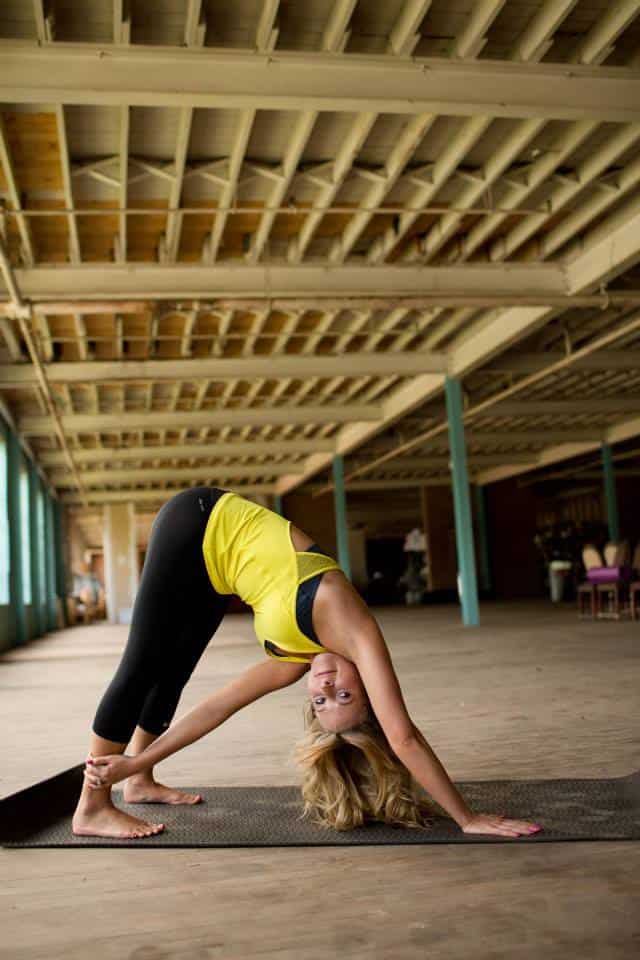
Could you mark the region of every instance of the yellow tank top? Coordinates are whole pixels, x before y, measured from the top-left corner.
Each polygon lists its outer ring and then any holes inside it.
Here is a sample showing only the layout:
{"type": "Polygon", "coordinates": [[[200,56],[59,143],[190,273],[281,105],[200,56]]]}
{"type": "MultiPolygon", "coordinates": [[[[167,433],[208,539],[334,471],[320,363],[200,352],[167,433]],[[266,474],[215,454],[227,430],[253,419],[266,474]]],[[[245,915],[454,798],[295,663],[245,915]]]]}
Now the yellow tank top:
{"type": "Polygon", "coordinates": [[[326,652],[324,647],[314,642],[302,633],[297,625],[296,604],[298,586],[318,573],[340,568],[336,561],[322,554],[296,551],[290,537],[290,523],[276,513],[228,491],[215,504],[208,519],[202,546],[207,571],[214,589],[221,594],[236,594],[253,609],[256,636],[268,655],[281,660],[293,662],[308,662],[297,654],[326,652]],[[290,656],[280,656],[269,651],[269,642],[288,652],[290,656]]]}

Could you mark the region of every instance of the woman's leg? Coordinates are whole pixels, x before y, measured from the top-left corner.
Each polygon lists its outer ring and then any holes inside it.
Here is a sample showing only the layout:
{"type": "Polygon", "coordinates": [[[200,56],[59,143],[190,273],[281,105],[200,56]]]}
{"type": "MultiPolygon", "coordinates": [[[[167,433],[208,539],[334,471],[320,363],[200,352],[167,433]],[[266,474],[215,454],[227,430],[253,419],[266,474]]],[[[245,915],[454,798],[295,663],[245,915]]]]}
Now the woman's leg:
{"type": "MultiPolygon", "coordinates": [[[[153,823],[127,814],[113,805],[111,798],[111,787],[91,788],[85,779],[72,824],[73,833],[77,835],[100,836],[118,838],[140,838],[161,832],[164,828],[163,823],[153,823]]],[[[90,744],[90,753],[97,756],[123,752],[125,745],[104,739],[93,734],[90,744]]]]}
{"type": "MultiPolygon", "coordinates": [[[[118,669],[97,710],[89,752],[95,756],[123,752],[134,732],[147,700],[163,674],[170,673],[179,658],[180,621],[189,616],[194,582],[198,584],[198,597],[202,595],[204,563],[201,544],[212,500],[208,488],[193,488],[172,498],[159,512],[154,523],[142,576],[135,602],[127,646],[118,669]]],[[[162,825],[152,824],[119,811],[112,803],[110,789],[92,790],[85,782],[73,821],[73,831],[80,834],[122,837],[145,836],[163,829],[162,825]]],[[[209,583],[212,598],[218,597],[209,583]]]]}
{"type": "MultiPolygon", "coordinates": [[[[140,719],[129,746],[129,753],[136,756],[157,739],[160,734],[169,727],[175,713],[182,691],[210,640],[216,631],[228,606],[229,598],[215,594],[207,580],[200,590],[194,590],[189,622],[179,639],[179,651],[177,659],[172,658],[171,669],[165,671],[146,699],[140,719]]],[[[123,795],[127,803],[151,803],[192,804],[201,802],[202,798],[200,794],[189,794],[166,786],[155,781],[152,768],[128,779],[124,784],[123,795]]]]}

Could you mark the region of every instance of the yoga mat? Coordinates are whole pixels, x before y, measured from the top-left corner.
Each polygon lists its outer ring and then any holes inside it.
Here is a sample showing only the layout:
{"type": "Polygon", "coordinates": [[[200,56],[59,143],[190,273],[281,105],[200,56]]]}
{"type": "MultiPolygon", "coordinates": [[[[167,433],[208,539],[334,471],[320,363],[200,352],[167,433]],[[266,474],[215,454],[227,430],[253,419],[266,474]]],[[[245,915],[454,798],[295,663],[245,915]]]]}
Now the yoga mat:
{"type": "Polygon", "coordinates": [[[513,838],[464,834],[453,821],[437,815],[430,831],[374,823],[347,832],[324,829],[307,820],[298,820],[302,810],[300,791],[296,786],[262,787],[187,787],[187,791],[203,793],[206,802],[194,806],[124,805],[116,790],[115,803],[133,814],[166,824],[163,834],[136,840],[121,840],[93,837],[75,837],[71,831],[71,818],[83,780],[82,763],[0,801],[0,840],[5,847],[211,847],[312,846],[447,843],[532,843],[575,840],[640,840],[640,772],[612,779],[508,780],[460,782],[456,785],[474,811],[493,813],[506,812],[510,818],[535,820],[544,828],[536,836],[513,838]]]}

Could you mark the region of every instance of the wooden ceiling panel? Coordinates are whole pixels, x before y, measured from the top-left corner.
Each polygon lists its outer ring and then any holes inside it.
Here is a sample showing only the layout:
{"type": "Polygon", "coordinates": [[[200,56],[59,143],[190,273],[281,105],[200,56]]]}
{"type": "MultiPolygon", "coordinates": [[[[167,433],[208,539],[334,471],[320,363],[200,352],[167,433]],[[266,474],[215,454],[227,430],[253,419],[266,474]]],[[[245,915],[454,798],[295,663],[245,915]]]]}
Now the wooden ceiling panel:
{"type": "Polygon", "coordinates": [[[61,189],[63,185],[60,154],[55,113],[34,113],[3,111],[3,116],[9,149],[12,159],[17,185],[21,191],[35,190],[39,191],[61,189]]]}
{"type": "MultiPolygon", "coordinates": [[[[115,213],[113,216],[99,215],[100,216],[82,215],[77,216],[77,222],[82,261],[90,262],[108,262],[113,260],[114,239],[119,229],[119,216],[115,213]]],[[[117,201],[94,202],[86,205],[102,209],[110,209],[118,206],[117,201]]]]}
{"type": "MultiPolygon", "coordinates": [[[[38,216],[29,218],[29,224],[35,250],[36,259],[44,263],[62,263],[69,262],[69,234],[68,221],[66,215],[62,214],[58,216],[38,216]]],[[[64,209],[64,200],[32,200],[29,205],[31,209],[64,209]]]]}
{"type": "MultiPolygon", "coordinates": [[[[144,215],[131,215],[127,217],[128,253],[129,259],[133,261],[152,262],[157,262],[158,258],[157,253],[161,237],[166,229],[167,215],[160,212],[156,214],[144,215]]],[[[140,208],[147,208],[160,211],[168,206],[168,200],[155,199],[154,200],[136,201],[140,208]]]]}

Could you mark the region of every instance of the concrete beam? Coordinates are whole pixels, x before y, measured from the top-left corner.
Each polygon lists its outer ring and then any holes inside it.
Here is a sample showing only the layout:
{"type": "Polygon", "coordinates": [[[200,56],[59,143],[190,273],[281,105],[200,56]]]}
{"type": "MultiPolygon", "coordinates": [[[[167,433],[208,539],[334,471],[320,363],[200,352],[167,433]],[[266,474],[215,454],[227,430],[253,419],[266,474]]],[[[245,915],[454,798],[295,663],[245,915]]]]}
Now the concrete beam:
{"type": "Polygon", "coordinates": [[[640,394],[621,395],[614,397],[596,397],[592,396],[570,400],[514,400],[508,399],[503,402],[496,403],[485,415],[490,417],[512,416],[516,417],[529,416],[538,416],[587,415],[595,416],[604,414],[640,411],[640,394]]]}
{"type": "MultiPolygon", "coordinates": [[[[213,439],[208,443],[116,448],[105,446],[88,449],[74,449],[74,460],[79,466],[100,463],[116,463],[165,460],[199,460],[212,458],[269,456],[274,457],[285,455],[308,454],[320,451],[325,452],[332,452],[334,448],[333,440],[318,438],[307,440],[260,440],[240,442],[224,442],[220,443],[213,439]]],[[[63,453],[59,451],[43,452],[38,455],[38,462],[46,468],[64,466],[66,461],[63,453]]]]}
{"type": "Polygon", "coordinates": [[[15,270],[16,282],[25,301],[127,299],[134,296],[140,299],[171,299],[262,298],[266,303],[271,299],[286,297],[318,298],[317,309],[322,309],[322,298],[341,296],[364,297],[401,297],[422,296],[427,293],[445,296],[463,293],[470,295],[540,296],[544,303],[547,296],[567,294],[567,286],[562,268],[557,264],[465,264],[461,266],[428,267],[392,264],[373,267],[359,264],[331,267],[324,265],[284,265],[279,263],[248,265],[155,264],[151,263],[119,264],[109,263],[74,266],[60,264],[15,270]]]}
{"type": "MultiPolygon", "coordinates": [[[[591,354],[576,361],[572,366],[572,370],[603,371],[613,371],[636,370],[640,369],[640,350],[629,349],[625,351],[621,350],[602,351],[591,354]]],[[[558,351],[549,351],[536,353],[520,353],[500,357],[491,362],[485,369],[506,372],[527,374],[536,372],[552,364],[560,361],[566,357],[566,353],[558,351]]]]}
{"type": "MultiPolygon", "coordinates": [[[[215,380],[296,378],[350,376],[357,372],[358,376],[413,376],[425,373],[446,373],[446,355],[442,353],[360,353],[356,354],[328,355],[291,355],[238,357],[225,359],[201,358],[182,360],[58,362],[44,365],[48,381],[53,384],[64,383],[93,383],[177,380],[215,380]]],[[[10,389],[19,386],[35,386],[38,380],[32,366],[16,363],[12,364],[0,364],[0,389],[10,389]]]]}
{"type": "MultiPolygon", "coordinates": [[[[86,487],[101,487],[117,484],[154,483],[171,482],[189,484],[196,480],[222,482],[229,479],[258,479],[262,477],[275,477],[295,472],[299,465],[290,463],[266,463],[262,465],[222,465],[181,468],[110,469],[83,471],[81,475],[86,487]]],[[[51,472],[51,480],[57,489],[75,487],[75,481],[68,471],[51,472]]]]}
{"type": "MultiPolygon", "coordinates": [[[[135,502],[150,504],[155,504],[159,507],[182,489],[188,489],[192,484],[186,483],[181,486],[177,486],[171,489],[154,490],[144,489],[128,489],[113,491],[98,490],[94,491],[87,491],[86,498],[81,497],[78,493],[63,494],[60,498],[60,502],[65,505],[81,504],[85,502],[92,504],[135,502]]],[[[242,484],[233,487],[233,492],[243,495],[250,496],[260,494],[271,494],[275,493],[273,484],[242,484]]]]}
{"type": "Polygon", "coordinates": [[[640,120],[640,75],[637,70],[620,67],[598,67],[550,63],[516,63],[507,61],[359,55],[344,56],[336,53],[271,51],[268,57],[256,52],[214,49],[62,43],[40,47],[7,40],[0,68],[0,100],[11,103],[79,104],[246,109],[397,113],[559,119],[592,118],[599,121],[627,123],[640,120]]]}
{"type": "MultiPolygon", "coordinates": [[[[297,425],[347,423],[354,420],[375,421],[381,417],[383,407],[373,404],[355,404],[341,406],[337,405],[238,409],[220,409],[189,412],[182,411],[172,412],[127,411],[122,413],[74,414],[60,416],[65,434],[142,430],[178,430],[202,427],[231,426],[297,425]]],[[[18,427],[24,436],[50,435],[52,431],[51,418],[42,416],[25,416],[19,420],[18,427]]]]}
{"type": "Polygon", "coordinates": [[[537,455],[534,467],[511,464],[490,469],[481,472],[476,476],[475,481],[480,484],[487,484],[511,477],[520,475],[545,466],[560,462],[588,453],[599,451],[603,442],[612,444],[640,436],[640,416],[619,422],[605,429],[600,437],[591,442],[582,442],[554,444],[546,448],[537,455]]]}

